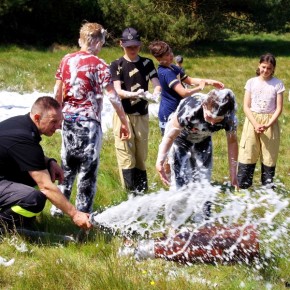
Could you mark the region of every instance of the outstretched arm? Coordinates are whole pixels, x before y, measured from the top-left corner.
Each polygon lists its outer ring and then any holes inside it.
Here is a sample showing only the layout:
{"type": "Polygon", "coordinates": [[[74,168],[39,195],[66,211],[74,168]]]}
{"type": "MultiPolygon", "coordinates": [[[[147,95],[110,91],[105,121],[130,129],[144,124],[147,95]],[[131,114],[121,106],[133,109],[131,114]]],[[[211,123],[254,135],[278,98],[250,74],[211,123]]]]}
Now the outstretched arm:
{"type": "Polygon", "coordinates": [[[164,166],[165,161],[171,148],[174,141],[177,137],[179,134],[181,130],[181,128],[178,122],[176,115],[175,114],[169,122],[168,122],[166,130],[161,142],[159,146],[159,149],[156,164],[156,169],[158,172],[162,181],[165,185],[170,185],[170,181],[168,179],[164,166]]]}
{"type": "Polygon", "coordinates": [[[114,88],[118,95],[121,99],[130,99],[135,100],[140,97],[144,97],[144,90],[142,89],[137,90],[139,91],[134,92],[123,90],[121,87],[121,81],[117,80],[118,81],[114,81],[114,88]]]}
{"type": "Polygon", "coordinates": [[[68,214],[76,225],[82,228],[87,229],[91,228],[92,226],[89,221],[89,214],[87,213],[81,212],[76,209],[66,198],[61,192],[57,186],[52,182],[48,170],[41,170],[39,171],[30,171],[29,174],[34,180],[38,186],[40,191],[46,196],[48,200],[58,208],[60,208],[64,213],[68,214]]]}
{"type": "MultiPolygon", "coordinates": [[[[201,80],[198,85],[192,88],[184,88],[181,83],[177,83],[173,88],[180,97],[184,98],[190,96],[203,90],[205,86],[205,81],[201,80]]],[[[187,81],[187,78],[186,79],[187,81]]]]}
{"type": "Polygon", "coordinates": [[[221,82],[216,80],[210,79],[205,79],[197,78],[187,77],[183,82],[189,85],[198,85],[202,82],[206,83],[205,84],[205,85],[209,85],[213,86],[218,89],[222,89],[224,88],[224,84],[221,82]]]}

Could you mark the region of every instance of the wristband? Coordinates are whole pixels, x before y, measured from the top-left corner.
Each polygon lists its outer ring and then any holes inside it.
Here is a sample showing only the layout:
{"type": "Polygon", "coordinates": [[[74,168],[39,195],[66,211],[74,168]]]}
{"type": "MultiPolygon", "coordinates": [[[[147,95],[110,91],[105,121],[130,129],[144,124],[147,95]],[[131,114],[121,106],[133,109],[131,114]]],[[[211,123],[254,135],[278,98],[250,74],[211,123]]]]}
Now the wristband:
{"type": "Polygon", "coordinates": [[[47,168],[50,168],[50,163],[53,161],[57,163],[57,160],[53,158],[49,158],[47,162],[47,168]]]}

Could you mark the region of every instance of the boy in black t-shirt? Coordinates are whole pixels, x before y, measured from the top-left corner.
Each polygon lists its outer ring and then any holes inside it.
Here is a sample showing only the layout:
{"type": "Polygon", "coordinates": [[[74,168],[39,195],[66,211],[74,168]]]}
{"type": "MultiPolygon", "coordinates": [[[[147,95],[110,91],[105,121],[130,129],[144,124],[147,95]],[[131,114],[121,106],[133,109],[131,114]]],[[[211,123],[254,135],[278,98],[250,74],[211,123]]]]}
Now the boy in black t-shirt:
{"type": "Polygon", "coordinates": [[[112,62],[110,66],[115,89],[121,98],[123,107],[128,119],[131,136],[127,142],[122,141],[119,137],[117,133],[120,127],[120,121],[114,113],[113,125],[116,153],[122,184],[127,190],[136,194],[147,190],[148,184],[146,170],[146,162],[148,150],[148,134],[149,128],[148,101],[158,101],[161,89],[158,78],[157,72],[151,59],[139,56],[141,45],[140,37],[137,31],[133,28],[129,27],[124,30],[121,39],[120,44],[124,51],[124,56],[112,62]],[[148,91],[149,79],[154,87],[152,94],[148,91]]]}

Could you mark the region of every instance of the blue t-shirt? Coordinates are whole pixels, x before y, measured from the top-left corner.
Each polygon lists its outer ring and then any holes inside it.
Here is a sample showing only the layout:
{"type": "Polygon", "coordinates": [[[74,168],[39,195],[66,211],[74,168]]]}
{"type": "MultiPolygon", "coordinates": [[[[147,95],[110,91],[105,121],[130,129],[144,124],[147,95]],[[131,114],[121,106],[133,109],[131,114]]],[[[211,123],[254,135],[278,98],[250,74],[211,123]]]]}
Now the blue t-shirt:
{"type": "Polygon", "coordinates": [[[158,116],[160,122],[167,122],[170,115],[172,113],[176,110],[179,104],[182,99],[173,88],[177,83],[181,83],[187,76],[181,68],[171,63],[170,67],[166,67],[161,65],[158,66],[158,75],[161,87],[162,87],[161,99],[160,104],[158,116]]]}

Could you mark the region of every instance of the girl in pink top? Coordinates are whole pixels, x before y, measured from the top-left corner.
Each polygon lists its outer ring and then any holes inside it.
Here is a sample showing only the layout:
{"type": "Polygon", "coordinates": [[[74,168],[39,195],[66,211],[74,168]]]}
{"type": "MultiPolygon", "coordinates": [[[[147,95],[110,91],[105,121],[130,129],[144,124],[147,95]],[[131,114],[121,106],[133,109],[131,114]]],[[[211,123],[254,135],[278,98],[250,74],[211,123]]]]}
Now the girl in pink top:
{"type": "Polygon", "coordinates": [[[285,89],[283,82],[277,78],[273,76],[276,65],[275,57],[272,54],[268,53],[261,56],[258,68],[256,72],[257,76],[248,80],[245,86],[244,106],[243,106],[246,117],[240,142],[238,164],[238,183],[240,188],[246,188],[251,187],[252,183],[255,166],[260,157],[261,163],[261,181],[262,185],[269,185],[273,188],[273,180],[275,173],[275,169],[278,156],[280,139],[280,132],[278,118],[282,112],[283,102],[283,93],[285,89]]]}

